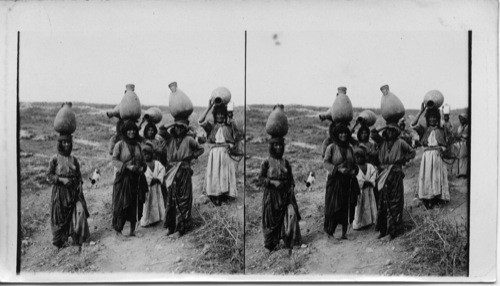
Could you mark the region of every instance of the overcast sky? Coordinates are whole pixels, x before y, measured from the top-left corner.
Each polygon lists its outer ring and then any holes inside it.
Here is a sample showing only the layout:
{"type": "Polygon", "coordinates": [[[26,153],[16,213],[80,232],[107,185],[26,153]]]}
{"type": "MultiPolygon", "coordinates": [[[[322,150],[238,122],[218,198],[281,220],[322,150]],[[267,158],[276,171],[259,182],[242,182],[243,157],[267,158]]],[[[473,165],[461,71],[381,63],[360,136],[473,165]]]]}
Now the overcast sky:
{"type": "Polygon", "coordinates": [[[244,105],[244,31],[236,32],[145,32],[111,33],[21,32],[20,101],[77,101],[114,104],[120,102],[127,83],[134,83],[142,105],[168,105],[169,82],[178,81],[178,87],[186,93],[197,106],[206,105],[213,89],[220,86],[225,86],[231,91],[233,100],[236,105],[244,105]]]}
{"type": "Polygon", "coordinates": [[[406,108],[419,108],[426,91],[436,89],[441,91],[452,108],[466,107],[468,103],[468,64],[467,32],[435,32],[431,31],[415,32],[387,32],[383,31],[357,32],[328,31],[314,32],[301,31],[265,32],[256,32],[248,31],[247,104],[260,103],[278,103],[289,104],[293,103],[322,106],[328,106],[332,104],[339,86],[346,86],[348,95],[355,107],[380,107],[381,93],[379,88],[385,84],[389,84],[391,91],[401,99],[406,108]]]}

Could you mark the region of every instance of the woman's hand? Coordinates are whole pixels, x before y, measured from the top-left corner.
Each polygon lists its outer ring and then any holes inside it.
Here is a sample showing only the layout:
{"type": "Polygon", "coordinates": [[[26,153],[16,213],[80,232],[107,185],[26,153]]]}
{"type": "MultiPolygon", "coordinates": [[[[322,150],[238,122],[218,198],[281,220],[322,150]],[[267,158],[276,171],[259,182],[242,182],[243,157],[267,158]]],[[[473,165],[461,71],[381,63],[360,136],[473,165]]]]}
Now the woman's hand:
{"type": "Polygon", "coordinates": [[[425,101],[423,101],[421,105],[421,114],[426,108],[425,101]]]}
{"type": "Polygon", "coordinates": [[[58,178],[59,182],[60,182],[64,185],[67,186],[71,184],[71,180],[68,178],[60,177],[58,178]]]}

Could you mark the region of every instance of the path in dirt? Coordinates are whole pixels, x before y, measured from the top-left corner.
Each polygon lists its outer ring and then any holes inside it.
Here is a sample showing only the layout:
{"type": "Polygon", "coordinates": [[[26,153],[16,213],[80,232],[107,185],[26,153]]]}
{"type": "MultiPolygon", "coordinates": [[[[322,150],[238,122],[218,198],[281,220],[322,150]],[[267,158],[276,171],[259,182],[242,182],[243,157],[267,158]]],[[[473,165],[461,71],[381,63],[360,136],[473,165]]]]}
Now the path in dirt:
{"type": "MultiPolygon", "coordinates": [[[[108,165],[104,170],[97,188],[90,189],[88,185],[84,185],[84,192],[88,205],[90,216],[88,220],[91,234],[90,239],[83,245],[80,253],[77,246],[71,246],[58,251],[51,244],[52,235],[50,229],[50,206],[51,187],[31,194],[22,194],[22,205],[26,208],[39,208],[44,224],[26,241],[21,258],[22,271],[34,271],[103,272],[162,272],[189,273],[200,270],[193,267],[193,263],[200,257],[203,245],[197,244],[192,231],[178,239],[167,238],[162,221],[154,226],[146,228],[140,227],[136,232],[138,237],[129,237],[129,222],[123,231],[124,237],[117,237],[111,225],[112,215],[111,201],[112,193],[112,180],[111,169],[108,165]]],[[[205,211],[210,212],[214,207],[211,203],[205,204],[196,204],[202,193],[202,187],[206,162],[206,153],[201,160],[195,163],[193,181],[193,198],[195,203],[192,212],[194,228],[203,224],[203,219],[199,216],[205,211]]],[[[243,191],[242,184],[243,180],[240,167],[238,181],[239,194],[237,200],[228,205],[220,206],[228,215],[243,223],[243,191]]],[[[207,272],[223,272],[225,269],[207,270],[207,272]]]]}
{"type": "MultiPolygon", "coordinates": [[[[308,160],[296,155],[288,155],[294,171],[296,186],[296,196],[302,220],[300,224],[304,245],[295,247],[290,258],[287,250],[283,249],[270,253],[263,247],[263,236],[261,230],[261,205],[262,193],[254,187],[247,186],[246,199],[245,203],[247,208],[246,219],[246,274],[341,274],[384,275],[390,272],[393,265],[404,259],[405,254],[398,238],[392,241],[377,239],[378,234],[372,226],[367,229],[356,231],[350,230],[348,234],[348,240],[340,240],[341,230],[339,226],[334,235],[334,240],[328,239],[323,231],[324,199],[324,186],[326,179],[326,173],[322,168],[322,163],[314,153],[308,160]],[[306,191],[304,183],[297,180],[297,170],[316,170],[316,184],[306,191]],[[292,156],[300,157],[295,160],[292,156]]],[[[449,216],[462,223],[466,223],[467,207],[467,184],[465,180],[456,178],[452,175],[450,183],[450,193],[453,200],[443,208],[449,216]]],[[[404,220],[411,220],[409,216],[423,210],[419,207],[413,206],[418,177],[421,155],[421,149],[416,158],[405,167],[405,205],[404,220]]],[[[295,145],[286,147],[295,154],[304,154],[309,148],[297,151],[292,148],[301,146],[295,145]]],[[[252,171],[260,162],[247,162],[247,174],[249,167],[252,171]]],[[[256,178],[247,178],[248,184],[256,183],[256,178]]],[[[259,161],[253,158],[249,160],[259,161]]]]}

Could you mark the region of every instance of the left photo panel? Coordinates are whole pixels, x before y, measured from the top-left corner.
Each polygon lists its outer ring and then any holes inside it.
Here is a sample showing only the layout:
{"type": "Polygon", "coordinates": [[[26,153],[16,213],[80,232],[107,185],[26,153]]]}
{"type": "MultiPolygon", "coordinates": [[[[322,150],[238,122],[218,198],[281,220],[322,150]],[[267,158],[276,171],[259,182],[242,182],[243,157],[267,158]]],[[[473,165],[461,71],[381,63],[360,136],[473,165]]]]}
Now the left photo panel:
{"type": "Polygon", "coordinates": [[[18,260],[21,273],[40,272],[104,273],[109,272],[147,272],[203,274],[244,274],[244,195],[245,31],[230,32],[100,33],[34,33],[21,31],[19,35],[18,124],[20,183],[19,196],[20,248],[18,260]]]}

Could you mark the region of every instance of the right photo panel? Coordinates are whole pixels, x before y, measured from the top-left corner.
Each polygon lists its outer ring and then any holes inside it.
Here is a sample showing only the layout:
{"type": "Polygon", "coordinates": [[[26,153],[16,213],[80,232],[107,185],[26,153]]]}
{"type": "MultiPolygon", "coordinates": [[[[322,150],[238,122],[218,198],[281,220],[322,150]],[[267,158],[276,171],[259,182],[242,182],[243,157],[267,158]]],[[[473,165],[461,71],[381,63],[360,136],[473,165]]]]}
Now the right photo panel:
{"type": "Polygon", "coordinates": [[[245,170],[245,273],[263,275],[308,274],[313,275],[428,276],[469,276],[469,120],[470,116],[469,51],[470,32],[464,31],[449,32],[421,31],[247,31],[246,151],[245,170]]]}

